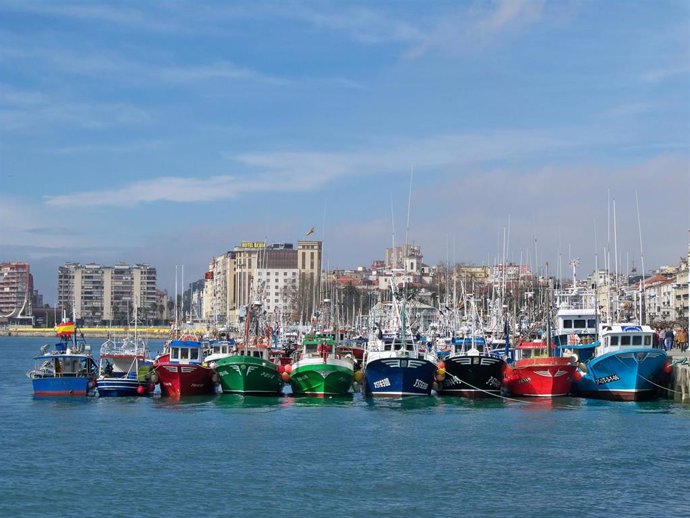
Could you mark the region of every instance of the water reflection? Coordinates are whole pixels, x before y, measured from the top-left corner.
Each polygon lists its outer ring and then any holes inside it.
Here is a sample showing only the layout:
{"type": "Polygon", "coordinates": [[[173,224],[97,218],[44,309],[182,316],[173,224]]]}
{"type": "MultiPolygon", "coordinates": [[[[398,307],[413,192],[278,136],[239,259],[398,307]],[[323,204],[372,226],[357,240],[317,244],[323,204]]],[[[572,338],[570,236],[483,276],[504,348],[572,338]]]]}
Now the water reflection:
{"type": "Polygon", "coordinates": [[[284,406],[286,398],[282,396],[261,396],[234,394],[224,394],[217,396],[214,402],[216,407],[232,409],[230,408],[278,408],[284,406]]]}
{"type": "Polygon", "coordinates": [[[368,408],[373,409],[416,410],[423,410],[439,406],[439,398],[435,396],[410,396],[408,397],[398,397],[394,398],[386,397],[365,397],[364,400],[368,408]]]}

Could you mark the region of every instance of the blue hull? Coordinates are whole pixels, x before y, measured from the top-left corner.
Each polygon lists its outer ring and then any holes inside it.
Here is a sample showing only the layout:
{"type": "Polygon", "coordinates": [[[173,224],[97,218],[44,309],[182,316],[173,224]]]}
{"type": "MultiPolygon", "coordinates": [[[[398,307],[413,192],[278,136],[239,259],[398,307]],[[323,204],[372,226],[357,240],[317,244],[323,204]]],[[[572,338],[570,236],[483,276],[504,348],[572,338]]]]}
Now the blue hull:
{"type": "Polygon", "coordinates": [[[39,396],[85,396],[89,395],[95,385],[93,378],[85,377],[46,377],[42,378],[36,378],[32,379],[34,395],[39,396]]]}
{"type": "Polygon", "coordinates": [[[366,364],[365,373],[364,387],[366,395],[396,397],[421,395],[426,396],[430,395],[436,371],[436,365],[427,360],[408,358],[387,358],[374,360],[366,364]]]}
{"type": "Polygon", "coordinates": [[[149,390],[149,384],[145,383],[140,383],[137,379],[117,378],[106,378],[97,380],[97,389],[99,397],[136,397],[141,396],[150,395],[154,392],[149,390]],[[139,386],[145,387],[143,393],[139,395],[139,386]]]}
{"type": "Polygon", "coordinates": [[[666,353],[662,350],[645,347],[632,347],[624,350],[607,353],[589,360],[586,364],[587,372],[581,379],[573,383],[574,392],[580,396],[599,399],[630,401],[650,399],[657,397],[657,389],[656,385],[663,381],[664,371],[664,365],[667,359],[666,353]]]}

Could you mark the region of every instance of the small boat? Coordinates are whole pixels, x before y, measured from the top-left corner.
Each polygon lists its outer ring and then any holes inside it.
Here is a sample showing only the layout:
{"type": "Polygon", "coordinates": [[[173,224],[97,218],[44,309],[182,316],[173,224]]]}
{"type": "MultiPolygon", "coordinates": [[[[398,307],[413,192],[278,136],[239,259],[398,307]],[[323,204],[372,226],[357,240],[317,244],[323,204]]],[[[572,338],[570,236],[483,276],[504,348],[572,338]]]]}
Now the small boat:
{"type": "Polygon", "coordinates": [[[155,359],[151,376],[152,383],[160,383],[161,395],[177,398],[193,395],[204,395],[215,394],[215,380],[214,371],[204,363],[202,344],[194,337],[184,336],[180,339],[171,341],[166,347],[167,351],[155,359]]]}
{"type": "Polygon", "coordinates": [[[571,391],[572,379],[577,367],[577,361],[571,356],[554,357],[548,355],[548,344],[543,341],[522,341],[515,346],[515,363],[506,368],[504,383],[509,393],[515,396],[548,397],[567,396],[571,391]]]}
{"type": "Polygon", "coordinates": [[[304,337],[301,350],[297,352],[289,373],[289,379],[293,394],[299,396],[323,397],[345,395],[350,393],[354,377],[354,356],[346,354],[341,355],[333,336],[325,334],[309,334],[304,337]]]}
{"type": "Polygon", "coordinates": [[[97,380],[97,390],[100,397],[121,397],[152,395],[156,385],[150,380],[150,370],[153,362],[147,357],[147,347],[145,342],[138,338],[126,337],[118,343],[115,339],[109,339],[102,344],[99,355],[99,376],[97,380]]]}
{"type": "Polygon", "coordinates": [[[77,339],[77,330],[74,322],[63,319],[62,323],[56,327],[60,342],[53,344],[46,344],[41,347],[40,354],[34,357],[35,366],[26,374],[32,381],[34,396],[79,396],[94,395],[98,373],[97,365],[91,354],[91,347],[84,342],[83,334],[77,339]]]}
{"type": "Polygon", "coordinates": [[[649,400],[658,397],[658,387],[664,385],[665,379],[671,371],[671,365],[664,350],[654,347],[655,332],[650,326],[625,323],[600,324],[599,339],[593,343],[568,346],[567,351],[576,353],[580,362],[574,385],[576,395],[590,398],[625,401],[649,400]]]}

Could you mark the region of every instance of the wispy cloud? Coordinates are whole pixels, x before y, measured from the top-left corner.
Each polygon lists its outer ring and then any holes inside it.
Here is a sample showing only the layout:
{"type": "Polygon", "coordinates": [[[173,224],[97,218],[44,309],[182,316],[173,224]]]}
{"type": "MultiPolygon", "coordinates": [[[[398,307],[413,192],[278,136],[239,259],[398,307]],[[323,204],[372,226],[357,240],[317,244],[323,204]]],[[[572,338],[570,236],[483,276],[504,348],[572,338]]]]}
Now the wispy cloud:
{"type": "Polygon", "coordinates": [[[0,132],[7,132],[23,130],[29,128],[43,127],[52,124],[65,124],[83,128],[94,129],[115,126],[139,124],[148,122],[152,119],[146,110],[125,102],[81,102],[68,99],[59,99],[55,96],[36,91],[23,91],[4,85],[0,94],[0,132]]]}
{"type": "Polygon", "coordinates": [[[360,149],[347,152],[274,152],[241,154],[233,157],[237,173],[201,178],[164,177],[128,184],[119,188],[46,197],[47,205],[62,206],[76,203],[80,206],[128,206],[159,201],[186,203],[236,198],[244,194],[262,192],[304,192],[316,190],[343,178],[376,174],[407,173],[412,163],[421,170],[436,170],[457,165],[529,156],[540,151],[560,149],[574,145],[570,139],[526,132],[493,132],[482,135],[448,135],[414,141],[399,139],[390,141],[375,149],[360,149]]]}
{"type": "Polygon", "coordinates": [[[505,40],[541,21],[543,16],[545,0],[504,0],[506,1],[484,3],[467,8],[459,9],[442,17],[432,29],[428,31],[420,44],[414,46],[406,52],[405,57],[415,59],[433,50],[437,50],[452,55],[472,54],[489,46],[505,40]]]}

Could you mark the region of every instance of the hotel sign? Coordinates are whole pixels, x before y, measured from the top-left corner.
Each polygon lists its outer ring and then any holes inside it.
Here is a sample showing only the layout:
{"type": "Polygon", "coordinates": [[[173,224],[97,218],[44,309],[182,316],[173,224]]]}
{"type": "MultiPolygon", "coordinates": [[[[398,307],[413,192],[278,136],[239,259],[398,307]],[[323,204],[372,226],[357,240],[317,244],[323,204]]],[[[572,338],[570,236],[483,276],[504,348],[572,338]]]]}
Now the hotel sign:
{"type": "Polygon", "coordinates": [[[241,242],[241,248],[265,248],[267,243],[263,242],[254,242],[245,241],[241,242]]]}

